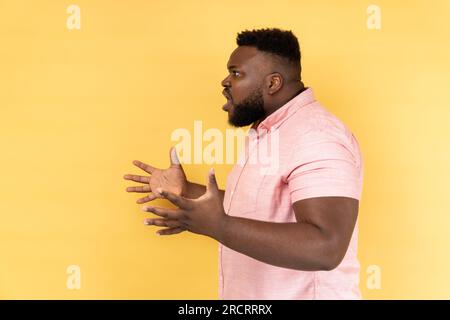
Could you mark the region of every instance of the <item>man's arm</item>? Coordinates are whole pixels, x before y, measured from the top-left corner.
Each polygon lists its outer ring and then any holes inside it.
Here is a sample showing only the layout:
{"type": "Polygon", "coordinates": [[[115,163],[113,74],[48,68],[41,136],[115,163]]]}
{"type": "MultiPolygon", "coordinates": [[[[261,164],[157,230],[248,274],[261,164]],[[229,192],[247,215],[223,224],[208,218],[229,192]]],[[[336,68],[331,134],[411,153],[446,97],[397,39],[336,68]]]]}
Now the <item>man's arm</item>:
{"type": "Polygon", "coordinates": [[[260,261],[276,266],[306,271],[332,270],[340,264],[347,250],[357,218],[359,201],[356,199],[344,197],[319,197],[302,200],[294,203],[293,207],[297,222],[291,223],[276,223],[260,221],[237,217],[227,216],[217,240],[227,247],[260,261]]]}
{"type": "MultiPolygon", "coordinates": [[[[150,206],[144,206],[144,211],[153,213],[163,218],[153,218],[147,219],[147,225],[164,226],[171,228],[180,228],[216,239],[227,247],[258,260],[276,266],[307,271],[331,270],[338,266],[342,260],[347,250],[357,218],[359,201],[355,199],[346,197],[320,197],[301,200],[294,203],[293,207],[297,222],[289,223],[275,223],[230,216],[224,212],[222,192],[218,188],[214,172],[210,169],[206,191],[201,197],[195,199],[183,197],[161,189],[159,193],[178,208],[165,208],[150,206]]],[[[158,234],[174,234],[169,229],[158,230],[158,234]]]]}

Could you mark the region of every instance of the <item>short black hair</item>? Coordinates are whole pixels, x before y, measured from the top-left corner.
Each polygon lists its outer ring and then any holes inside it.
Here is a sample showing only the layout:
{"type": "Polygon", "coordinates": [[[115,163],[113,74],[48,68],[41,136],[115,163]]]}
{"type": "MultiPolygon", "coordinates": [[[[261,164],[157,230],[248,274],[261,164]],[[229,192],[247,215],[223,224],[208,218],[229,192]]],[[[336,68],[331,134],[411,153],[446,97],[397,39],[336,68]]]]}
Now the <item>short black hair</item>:
{"type": "Polygon", "coordinates": [[[286,59],[290,62],[300,67],[300,61],[301,57],[299,43],[297,37],[290,31],[283,30],[276,28],[265,28],[263,29],[246,30],[237,34],[236,42],[238,46],[251,46],[256,48],[261,51],[273,54],[286,59]]]}

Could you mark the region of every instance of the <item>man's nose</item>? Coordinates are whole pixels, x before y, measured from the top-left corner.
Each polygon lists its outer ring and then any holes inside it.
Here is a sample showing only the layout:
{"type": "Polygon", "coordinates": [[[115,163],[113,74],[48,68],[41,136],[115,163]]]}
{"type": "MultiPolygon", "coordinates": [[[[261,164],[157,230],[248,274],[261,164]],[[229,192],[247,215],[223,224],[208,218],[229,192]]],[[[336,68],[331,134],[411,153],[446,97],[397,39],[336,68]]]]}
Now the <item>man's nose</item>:
{"type": "Polygon", "coordinates": [[[226,78],[222,80],[221,85],[226,88],[229,87],[230,87],[230,85],[229,76],[226,77],[226,78]]]}

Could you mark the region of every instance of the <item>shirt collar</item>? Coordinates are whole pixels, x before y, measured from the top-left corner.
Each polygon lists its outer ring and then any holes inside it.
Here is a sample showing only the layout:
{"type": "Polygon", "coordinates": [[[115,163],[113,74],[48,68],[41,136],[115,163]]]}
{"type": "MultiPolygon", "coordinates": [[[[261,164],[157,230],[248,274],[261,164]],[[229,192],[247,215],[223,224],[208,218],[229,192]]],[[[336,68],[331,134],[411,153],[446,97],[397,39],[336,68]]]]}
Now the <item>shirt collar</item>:
{"type": "Polygon", "coordinates": [[[312,88],[308,88],[290,100],[281,107],[267,117],[260,123],[256,123],[251,127],[257,130],[259,134],[261,131],[269,131],[277,128],[286,120],[301,108],[315,101],[315,99],[312,88]]]}

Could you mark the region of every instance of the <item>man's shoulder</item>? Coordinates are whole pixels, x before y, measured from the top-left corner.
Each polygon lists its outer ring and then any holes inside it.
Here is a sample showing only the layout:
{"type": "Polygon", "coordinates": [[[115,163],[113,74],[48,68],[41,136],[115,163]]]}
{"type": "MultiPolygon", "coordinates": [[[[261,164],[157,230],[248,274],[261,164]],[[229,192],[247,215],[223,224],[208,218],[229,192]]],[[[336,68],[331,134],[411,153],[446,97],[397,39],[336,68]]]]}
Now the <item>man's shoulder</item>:
{"type": "Polygon", "coordinates": [[[280,134],[292,138],[294,143],[308,142],[310,140],[323,139],[342,140],[346,141],[351,137],[352,133],[342,120],[341,120],[318,102],[316,101],[301,108],[286,121],[280,128],[280,134]]]}

